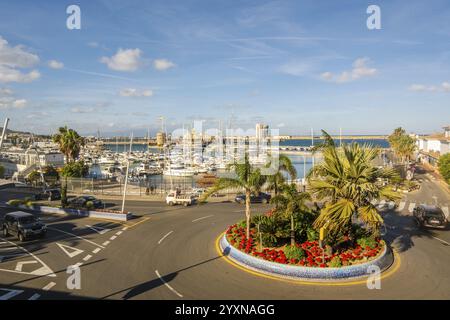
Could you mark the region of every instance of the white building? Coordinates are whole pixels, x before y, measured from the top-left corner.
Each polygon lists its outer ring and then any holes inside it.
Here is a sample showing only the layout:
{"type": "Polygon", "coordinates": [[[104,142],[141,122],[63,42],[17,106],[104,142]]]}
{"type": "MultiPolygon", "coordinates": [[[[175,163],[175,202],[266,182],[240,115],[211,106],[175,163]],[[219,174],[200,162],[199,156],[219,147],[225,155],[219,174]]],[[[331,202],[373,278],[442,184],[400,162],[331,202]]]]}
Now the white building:
{"type": "Polygon", "coordinates": [[[417,140],[417,144],[419,151],[419,158],[434,165],[440,156],[446,154],[450,152],[450,125],[443,128],[445,132],[426,136],[416,136],[417,140]]]}
{"type": "Polygon", "coordinates": [[[256,139],[257,141],[261,141],[268,137],[269,137],[269,126],[264,124],[258,124],[260,123],[256,124],[256,139]]]}

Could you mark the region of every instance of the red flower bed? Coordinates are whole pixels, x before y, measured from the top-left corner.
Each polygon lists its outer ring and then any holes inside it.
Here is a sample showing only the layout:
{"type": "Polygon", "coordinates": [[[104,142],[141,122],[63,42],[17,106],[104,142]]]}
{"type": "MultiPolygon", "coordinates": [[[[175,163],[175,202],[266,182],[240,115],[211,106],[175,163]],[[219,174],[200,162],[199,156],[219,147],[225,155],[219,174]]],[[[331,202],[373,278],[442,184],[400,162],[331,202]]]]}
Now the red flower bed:
{"type": "Polygon", "coordinates": [[[337,256],[343,266],[357,264],[371,260],[380,254],[384,246],[383,241],[377,240],[376,245],[372,248],[368,246],[364,248],[356,244],[356,247],[336,252],[329,254],[320,247],[318,241],[307,241],[300,244],[295,244],[302,249],[307,256],[299,260],[295,259],[288,259],[285,254],[282,248],[264,248],[259,252],[259,246],[254,239],[257,231],[251,228],[250,236],[247,240],[245,228],[240,227],[235,224],[227,229],[226,233],[227,239],[232,246],[246,253],[265,260],[285,264],[313,267],[320,267],[322,268],[335,266],[331,262],[337,256]]]}

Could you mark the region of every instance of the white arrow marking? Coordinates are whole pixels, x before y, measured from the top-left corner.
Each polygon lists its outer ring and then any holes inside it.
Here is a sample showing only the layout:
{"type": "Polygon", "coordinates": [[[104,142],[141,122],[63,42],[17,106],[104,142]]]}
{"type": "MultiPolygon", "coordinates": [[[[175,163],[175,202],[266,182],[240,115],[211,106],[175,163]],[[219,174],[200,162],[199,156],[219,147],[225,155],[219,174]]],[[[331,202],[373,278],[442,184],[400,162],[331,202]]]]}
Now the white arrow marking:
{"type": "Polygon", "coordinates": [[[22,272],[23,265],[30,264],[34,264],[38,262],[35,260],[31,260],[33,261],[26,261],[18,262],[16,266],[15,271],[22,272]]]}
{"type": "Polygon", "coordinates": [[[72,258],[84,252],[84,250],[79,249],[58,243],[56,243],[64,253],[65,253],[71,258],[72,258]]]}
{"type": "Polygon", "coordinates": [[[57,277],[56,276],[53,272],[43,261],[23,247],[19,246],[12,242],[5,239],[2,240],[4,240],[13,245],[14,245],[20,249],[28,254],[42,265],[42,267],[32,272],[25,272],[13,270],[5,269],[0,269],[0,271],[10,272],[15,273],[29,274],[45,276],[53,277],[57,277]]]}
{"type": "Polygon", "coordinates": [[[24,292],[23,290],[17,290],[2,288],[0,288],[0,290],[7,291],[9,292],[5,294],[0,296],[0,300],[7,300],[24,292]]]}
{"type": "Polygon", "coordinates": [[[111,229],[101,227],[97,226],[93,226],[87,225],[85,226],[95,231],[100,234],[102,234],[102,235],[111,230],[111,229]]]}

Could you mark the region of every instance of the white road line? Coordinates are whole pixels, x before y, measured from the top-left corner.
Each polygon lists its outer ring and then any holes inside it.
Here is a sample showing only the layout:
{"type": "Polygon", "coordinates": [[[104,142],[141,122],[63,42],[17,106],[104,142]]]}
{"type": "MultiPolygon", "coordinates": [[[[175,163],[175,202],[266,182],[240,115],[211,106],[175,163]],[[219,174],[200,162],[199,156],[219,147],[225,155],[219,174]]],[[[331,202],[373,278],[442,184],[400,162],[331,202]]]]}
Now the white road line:
{"type": "Polygon", "coordinates": [[[409,208],[408,206],[408,210],[411,214],[412,213],[416,205],[415,203],[410,203],[409,208]]]}
{"type": "Polygon", "coordinates": [[[432,236],[432,238],[433,238],[445,244],[450,246],[450,243],[437,237],[432,236]]]}
{"type": "Polygon", "coordinates": [[[54,228],[50,227],[47,227],[47,229],[53,230],[59,232],[67,234],[80,239],[99,247],[100,247],[104,248],[102,246],[94,242],[77,235],[69,232],[54,228]]]}
{"type": "Polygon", "coordinates": [[[128,229],[128,227],[124,227],[120,230],[124,231],[128,229]]]}
{"type": "Polygon", "coordinates": [[[406,203],[405,201],[401,201],[399,204],[398,209],[398,211],[402,211],[405,207],[406,203]]]}
{"type": "Polygon", "coordinates": [[[106,246],[110,243],[110,241],[106,241],[101,245],[106,246]]]}
{"type": "Polygon", "coordinates": [[[115,234],[118,236],[122,234],[123,232],[124,231],[119,231],[115,234]]]}
{"type": "Polygon", "coordinates": [[[41,295],[36,293],[32,295],[28,300],[35,300],[39,299],[40,296],[41,295]]]}
{"type": "Polygon", "coordinates": [[[202,220],[213,216],[214,215],[210,215],[208,216],[203,217],[196,219],[192,220],[192,222],[194,222],[202,220]]]}
{"type": "Polygon", "coordinates": [[[158,244],[161,244],[163,240],[167,237],[172,233],[174,232],[172,231],[169,232],[161,238],[158,242],[158,244]]]}
{"type": "Polygon", "coordinates": [[[110,237],[110,239],[111,241],[116,239],[118,237],[114,235],[115,236],[110,237]]]}
{"type": "Polygon", "coordinates": [[[97,248],[92,251],[94,254],[98,253],[101,249],[102,248],[97,248]]]}
{"type": "Polygon", "coordinates": [[[184,296],[178,292],[167,283],[160,275],[158,271],[159,270],[155,270],[155,272],[156,274],[166,287],[173,292],[178,296],[181,298],[184,296]]]}
{"type": "Polygon", "coordinates": [[[79,267],[77,268],[81,267],[82,263],[80,262],[79,262],[74,265],[72,266],[79,267]]]}
{"type": "Polygon", "coordinates": [[[88,255],[84,257],[83,260],[84,261],[88,261],[91,257],[92,259],[92,255],[88,255]]]}
{"type": "Polygon", "coordinates": [[[46,285],[46,286],[42,288],[42,290],[47,291],[48,291],[57,284],[54,282],[50,282],[50,283],[46,285]]]}
{"type": "Polygon", "coordinates": [[[8,293],[1,295],[0,296],[0,300],[7,300],[11,298],[24,292],[24,290],[17,290],[5,288],[0,288],[1,291],[8,291],[8,293]]]}

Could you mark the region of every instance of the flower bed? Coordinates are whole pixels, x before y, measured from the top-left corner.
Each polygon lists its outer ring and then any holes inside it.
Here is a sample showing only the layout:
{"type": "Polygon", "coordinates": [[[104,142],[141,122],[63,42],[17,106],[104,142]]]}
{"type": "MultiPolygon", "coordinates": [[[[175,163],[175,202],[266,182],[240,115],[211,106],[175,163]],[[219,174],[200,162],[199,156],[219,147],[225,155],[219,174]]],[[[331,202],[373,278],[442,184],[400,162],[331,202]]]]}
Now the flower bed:
{"type": "Polygon", "coordinates": [[[372,260],[376,258],[382,253],[385,246],[384,241],[380,240],[374,241],[370,246],[363,243],[357,245],[353,248],[349,248],[338,251],[332,253],[328,250],[324,250],[319,246],[318,241],[307,241],[300,244],[296,244],[300,257],[296,258],[292,258],[291,249],[286,247],[276,248],[265,248],[259,250],[259,246],[254,239],[256,234],[256,230],[251,228],[251,235],[249,239],[246,238],[246,233],[245,228],[235,225],[229,227],[226,233],[227,240],[234,248],[258,258],[268,261],[284,264],[311,267],[317,267],[322,268],[348,266],[364,263],[372,260]],[[287,249],[289,253],[285,252],[287,249]]]}

